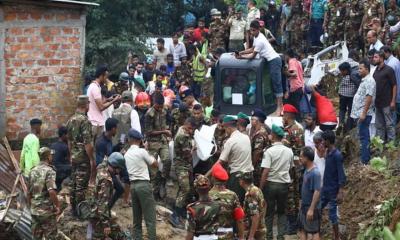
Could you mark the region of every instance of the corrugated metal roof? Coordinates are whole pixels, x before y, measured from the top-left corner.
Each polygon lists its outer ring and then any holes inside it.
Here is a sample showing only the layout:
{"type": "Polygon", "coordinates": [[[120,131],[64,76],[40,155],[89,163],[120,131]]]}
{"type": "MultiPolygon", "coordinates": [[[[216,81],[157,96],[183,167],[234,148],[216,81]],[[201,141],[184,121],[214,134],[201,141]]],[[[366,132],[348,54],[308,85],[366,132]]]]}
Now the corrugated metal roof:
{"type": "Polygon", "coordinates": [[[73,0],[50,0],[50,2],[56,2],[60,3],[75,4],[82,5],[95,6],[99,6],[99,4],[98,3],[88,2],[79,1],[73,0]]]}

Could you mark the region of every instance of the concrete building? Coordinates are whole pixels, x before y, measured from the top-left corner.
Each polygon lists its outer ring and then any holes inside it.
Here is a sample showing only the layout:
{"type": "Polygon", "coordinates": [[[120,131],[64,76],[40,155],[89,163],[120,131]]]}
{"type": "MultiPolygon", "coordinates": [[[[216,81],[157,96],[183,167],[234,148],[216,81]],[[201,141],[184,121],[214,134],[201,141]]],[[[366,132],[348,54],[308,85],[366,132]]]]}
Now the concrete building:
{"type": "Polygon", "coordinates": [[[76,96],[81,93],[82,74],[85,51],[85,40],[86,8],[95,3],[67,0],[0,0],[0,137],[5,135],[11,140],[22,140],[30,130],[29,120],[33,118],[40,118],[43,122],[43,135],[47,137],[55,137],[58,126],[65,123],[74,110],[76,96]]]}

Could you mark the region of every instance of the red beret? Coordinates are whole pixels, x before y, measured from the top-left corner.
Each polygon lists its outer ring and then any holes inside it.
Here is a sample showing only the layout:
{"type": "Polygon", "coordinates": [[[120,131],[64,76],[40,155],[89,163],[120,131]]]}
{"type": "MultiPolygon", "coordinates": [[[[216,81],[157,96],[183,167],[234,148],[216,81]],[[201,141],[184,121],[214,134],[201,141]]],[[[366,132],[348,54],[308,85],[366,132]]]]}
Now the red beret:
{"type": "Polygon", "coordinates": [[[218,163],[214,165],[212,169],[212,175],[216,180],[223,181],[227,181],[229,178],[227,171],[224,169],[220,163],[218,163]]]}
{"type": "Polygon", "coordinates": [[[283,112],[291,113],[295,113],[295,114],[299,113],[297,109],[293,105],[289,104],[284,104],[283,107],[283,112]]]}

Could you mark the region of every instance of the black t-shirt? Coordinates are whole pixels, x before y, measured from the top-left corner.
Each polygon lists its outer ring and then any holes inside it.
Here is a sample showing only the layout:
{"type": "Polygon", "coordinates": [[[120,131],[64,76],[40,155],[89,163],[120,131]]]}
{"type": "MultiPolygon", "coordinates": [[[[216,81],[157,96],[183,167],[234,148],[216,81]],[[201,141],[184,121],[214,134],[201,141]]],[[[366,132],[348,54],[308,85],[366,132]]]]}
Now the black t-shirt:
{"type": "Polygon", "coordinates": [[[67,170],[71,168],[71,165],[69,159],[69,151],[68,146],[66,143],[59,140],[59,141],[56,142],[52,144],[50,148],[54,150],[55,152],[54,156],[53,157],[53,164],[55,167],[57,171],[62,170],[67,170]]]}
{"type": "Polygon", "coordinates": [[[385,64],[380,70],[378,65],[373,75],[373,77],[376,82],[376,93],[375,106],[379,108],[389,107],[393,96],[393,90],[392,92],[393,86],[397,85],[396,84],[396,79],[395,74],[393,69],[385,64]]]}

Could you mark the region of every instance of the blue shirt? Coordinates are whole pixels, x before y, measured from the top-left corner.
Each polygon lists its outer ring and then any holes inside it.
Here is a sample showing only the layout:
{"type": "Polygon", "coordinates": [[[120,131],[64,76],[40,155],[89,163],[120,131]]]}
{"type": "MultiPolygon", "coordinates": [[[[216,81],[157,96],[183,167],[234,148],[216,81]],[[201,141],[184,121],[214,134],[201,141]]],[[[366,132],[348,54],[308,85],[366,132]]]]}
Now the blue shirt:
{"type": "Polygon", "coordinates": [[[313,168],[308,170],[306,169],[303,177],[303,181],[301,194],[302,204],[302,209],[305,209],[311,206],[312,201],[314,192],[316,191],[320,191],[321,189],[321,175],[317,167],[313,167],[313,168]]]}
{"type": "Polygon", "coordinates": [[[335,149],[328,153],[325,159],[326,163],[323,182],[324,182],[321,193],[332,193],[337,194],[338,191],[340,187],[343,187],[346,181],[346,178],[343,165],[343,157],[339,150],[335,148],[335,149]]]}
{"type": "Polygon", "coordinates": [[[396,81],[397,85],[397,98],[396,102],[400,103],[400,63],[399,59],[392,55],[386,60],[385,59],[385,64],[392,68],[394,70],[395,74],[396,81]]]}
{"type": "Polygon", "coordinates": [[[61,170],[67,170],[71,169],[71,164],[69,158],[69,151],[67,143],[64,142],[59,140],[59,141],[56,142],[52,144],[50,148],[55,151],[53,158],[53,164],[55,167],[57,171],[61,170]]]}
{"type": "Polygon", "coordinates": [[[326,4],[326,0],[314,0],[312,1],[311,10],[311,15],[312,19],[324,19],[325,9],[326,4]]]}
{"type": "Polygon", "coordinates": [[[113,145],[112,144],[112,140],[107,138],[104,133],[96,140],[96,147],[95,152],[96,150],[96,165],[98,165],[102,162],[103,162],[105,156],[109,156],[112,152],[113,145]]]}

